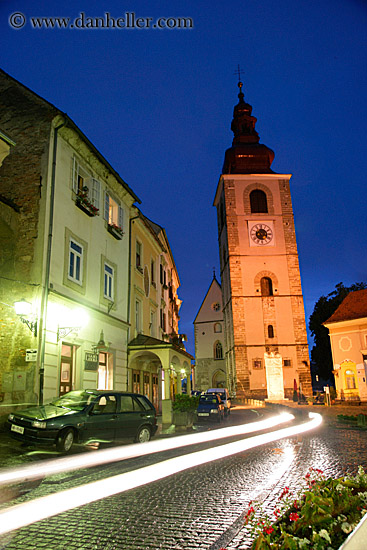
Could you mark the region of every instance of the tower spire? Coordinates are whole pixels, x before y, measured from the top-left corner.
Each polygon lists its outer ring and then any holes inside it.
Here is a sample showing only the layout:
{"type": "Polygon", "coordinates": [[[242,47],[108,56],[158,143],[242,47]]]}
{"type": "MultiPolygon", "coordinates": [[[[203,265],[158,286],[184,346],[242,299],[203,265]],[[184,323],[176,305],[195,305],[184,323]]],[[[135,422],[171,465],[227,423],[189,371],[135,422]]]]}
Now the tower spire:
{"type": "Polygon", "coordinates": [[[235,173],[272,173],[270,166],[274,158],[274,152],[266,146],[259,143],[260,139],[255,127],[257,121],[256,117],[252,116],[252,106],[244,100],[243,85],[240,66],[239,65],[235,73],[238,77],[238,84],[239,91],[238,96],[239,100],[238,104],[234,107],[231,129],[234,135],[231,148],[226,151],[222,174],[235,173]]]}

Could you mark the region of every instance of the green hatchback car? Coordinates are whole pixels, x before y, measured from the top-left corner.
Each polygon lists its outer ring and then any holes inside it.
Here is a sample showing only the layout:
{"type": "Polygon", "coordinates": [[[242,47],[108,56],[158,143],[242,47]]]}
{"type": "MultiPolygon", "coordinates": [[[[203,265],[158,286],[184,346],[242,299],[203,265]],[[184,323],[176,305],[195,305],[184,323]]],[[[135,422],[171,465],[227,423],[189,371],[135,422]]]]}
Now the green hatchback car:
{"type": "Polygon", "coordinates": [[[104,390],[82,390],[70,392],[55,399],[51,403],[40,406],[34,406],[8,415],[9,434],[15,439],[27,444],[56,445],[57,450],[61,452],[68,452],[74,443],[87,444],[94,442],[110,442],[131,439],[137,442],[146,442],[156,433],[157,429],[156,411],[153,405],[144,395],[133,393],[104,390]]]}

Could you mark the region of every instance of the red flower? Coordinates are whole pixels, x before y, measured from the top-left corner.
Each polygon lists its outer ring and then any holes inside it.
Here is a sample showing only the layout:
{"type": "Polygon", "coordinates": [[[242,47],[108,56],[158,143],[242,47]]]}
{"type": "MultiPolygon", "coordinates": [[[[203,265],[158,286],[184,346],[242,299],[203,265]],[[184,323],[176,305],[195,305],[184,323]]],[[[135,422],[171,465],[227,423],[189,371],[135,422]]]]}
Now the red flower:
{"type": "Polygon", "coordinates": [[[290,521],[297,521],[299,519],[299,515],[295,512],[291,512],[293,513],[290,513],[289,517],[290,521]]]}
{"type": "Polygon", "coordinates": [[[254,508],[251,506],[248,511],[247,514],[247,516],[249,516],[254,513],[254,508]]]}
{"type": "Polygon", "coordinates": [[[265,531],[266,534],[270,534],[275,530],[271,527],[266,527],[264,531],[265,531]]]}

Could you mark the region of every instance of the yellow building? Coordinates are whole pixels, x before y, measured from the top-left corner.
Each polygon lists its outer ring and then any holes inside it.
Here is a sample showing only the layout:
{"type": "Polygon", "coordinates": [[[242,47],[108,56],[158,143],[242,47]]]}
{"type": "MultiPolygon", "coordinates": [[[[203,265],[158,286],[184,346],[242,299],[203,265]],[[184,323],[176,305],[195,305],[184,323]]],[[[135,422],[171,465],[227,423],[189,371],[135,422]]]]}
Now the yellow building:
{"type": "Polygon", "coordinates": [[[184,350],[183,337],[178,334],[179,311],[181,303],[177,293],[180,283],[178,274],[165,230],[160,226],[147,218],[138,208],[133,207],[130,222],[130,261],[129,302],[131,323],[128,350],[128,390],[145,393],[158,409],[162,400],[172,399],[174,394],[182,392],[182,381],[186,381],[186,391],[190,394],[191,361],[192,357],[184,350]]]}
{"type": "Polygon", "coordinates": [[[333,372],[335,379],[337,398],[343,400],[358,400],[367,401],[367,289],[349,293],[331,317],[323,324],[328,328],[330,338],[334,368],[333,372]]]}

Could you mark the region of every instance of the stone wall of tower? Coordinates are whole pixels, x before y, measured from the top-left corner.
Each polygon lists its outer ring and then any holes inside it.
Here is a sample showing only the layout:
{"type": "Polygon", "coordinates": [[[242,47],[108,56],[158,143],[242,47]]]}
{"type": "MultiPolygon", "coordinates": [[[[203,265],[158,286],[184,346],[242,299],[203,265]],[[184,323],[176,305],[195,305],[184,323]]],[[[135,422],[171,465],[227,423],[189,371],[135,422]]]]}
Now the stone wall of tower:
{"type": "Polygon", "coordinates": [[[305,319],[289,181],[275,176],[241,176],[222,176],[222,187],[225,200],[225,229],[219,232],[224,313],[226,321],[227,363],[227,372],[229,372],[229,357],[232,361],[236,380],[236,394],[239,399],[248,397],[267,398],[267,383],[264,357],[266,353],[279,353],[287,363],[283,368],[285,397],[292,398],[294,379],[301,383],[305,394],[311,394],[308,350],[305,319]],[[275,245],[260,249],[250,245],[247,225],[252,219],[269,219],[274,226],[275,245]],[[249,193],[256,188],[266,191],[269,197],[269,213],[252,215],[249,205],[249,193]],[[260,282],[262,277],[269,277],[273,280],[274,296],[261,296],[260,282]],[[256,359],[262,360],[262,368],[254,368],[256,359]],[[268,326],[273,326],[273,337],[269,336],[268,326]]]}
{"type": "Polygon", "coordinates": [[[304,393],[308,395],[312,394],[312,389],[309,362],[309,353],[308,348],[304,306],[301,283],[299,263],[293,212],[289,181],[287,180],[279,180],[279,186],[283,217],[283,228],[287,250],[287,258],[290,288],[294,330],[297,353],[297,364],[299,373],[299,377],[304,393]]]}

